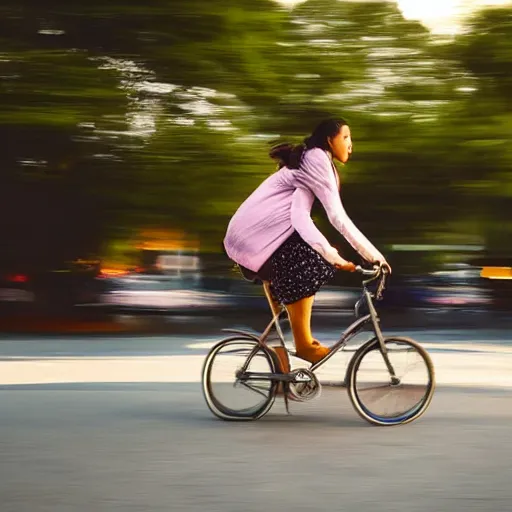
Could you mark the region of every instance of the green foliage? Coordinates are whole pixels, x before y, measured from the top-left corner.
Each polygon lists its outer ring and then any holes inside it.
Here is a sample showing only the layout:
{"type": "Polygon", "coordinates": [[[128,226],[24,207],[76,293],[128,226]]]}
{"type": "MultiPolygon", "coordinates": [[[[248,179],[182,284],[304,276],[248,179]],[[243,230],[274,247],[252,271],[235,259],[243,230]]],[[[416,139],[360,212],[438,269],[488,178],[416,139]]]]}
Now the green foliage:
{"type": "MultiPolygon", "coordinates": [[[[109,239],[150,226],[182,230],[199,236],[205,248],[219,249],[228,219],[247,195],[275,168],[267,156],[269,141],[285,139],[299,142],[321,118],[334,115],[347,118],[352,128],[355,152],[352,162],[341,169],[343,202],[356,223],[379,245],[428,242],[485,243],[493,250],[512,250],[512,229],[504,218],[512,197],[511,163],[512,8],[485,10],[475,15],[458,38],[442,45],[420,24],[405,20],[394,3],[311,0],[290,11],[269,0],[169,0],[67,1],[9,0],[0,7],[0,128],[6,148],[0,157],[1,226],[11,255],[36,251],[44,239],[59,249],[52,257],[98,251],[109,239]],[[60,206],[68,223],[60,223],[41,206],[47,199],[60,206]],[[40,205],[38,215],[23,214],[36,205],[40,205]]],[[[336,241],[336,235],[321,212],[316,215],[319,225],[336,241]]]]}

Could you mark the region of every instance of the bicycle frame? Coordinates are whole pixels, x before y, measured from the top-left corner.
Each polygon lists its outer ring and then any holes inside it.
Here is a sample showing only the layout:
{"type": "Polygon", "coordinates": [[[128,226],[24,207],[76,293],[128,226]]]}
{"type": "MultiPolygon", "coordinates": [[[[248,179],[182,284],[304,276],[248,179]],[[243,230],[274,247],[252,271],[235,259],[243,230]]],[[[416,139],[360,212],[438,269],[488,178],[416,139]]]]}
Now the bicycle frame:
{"type": "MultiPolygon", "coordinates": [[[[336,353],[348,344],[352,338],[362,331],[367,324],[371,323],[376,337],[379,343],[381,352],[390,375],[393,384],[398,384],[399,380],[396,376],[394,369],[389,360],[387,349],[380,325],[380,319],[373,302],[374,295],[368,290],[367,285],[379,277],[378,275],[366,281],[363,281],[363,296],[358,302],[355,307],[356,316],[359,316],[359,310],[363,299],[368,307],[369,313],[355,320],[343,333],[340,339],[331,348],[328,354],[322,359],[308,369],[313,372],[322,366],[336,353]]],[[[279,320],[286,312],[284,306],[279,313],[274,316],[260,336],[254,334],[243,330],[227,329],[223,329],[223,331],[242,335],[257,341],[259,346],[267,347],[266,341],[274,325],[277,332],[281,346],[286,349],[284,337],[279,320]]],[[[291,376],[290,374],[251,374],[251,380],[262,379],[266,375],[266,380],[289,381],[291,376]]],[[[249,356],[245,364],[239,371],[240,375],[245,373],[250,362],[258,350],[257,346],[249,356]]],[[[385,282],[381,281],[381,287],[383,288],[385,282]]]]}

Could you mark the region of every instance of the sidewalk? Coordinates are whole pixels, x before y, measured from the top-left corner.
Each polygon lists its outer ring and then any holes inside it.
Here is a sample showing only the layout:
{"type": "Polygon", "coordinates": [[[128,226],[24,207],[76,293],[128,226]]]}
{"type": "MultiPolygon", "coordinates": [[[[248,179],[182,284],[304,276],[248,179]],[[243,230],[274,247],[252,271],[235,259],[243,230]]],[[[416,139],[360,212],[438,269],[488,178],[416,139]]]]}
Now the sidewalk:
{"type": "MultiPolygon", "coordinates": [[[[0,363],[0,385],[52,384],[63,383],[191,383],[199,385],[201,377],[201,371],[205,358],[205,349],[212,344],[211,340],[187,345],[193,351],[185,355],[117,357],[39,357],[30,359],[22,357],[4,358],[0,363]]],[[[431,354],[435,367],[437,385],[442,386],[454,386],[478,388],[499,388],[512,390],[512,348],[494,345],[479,346],[475,345],[444,345],[442,349],[436,344],[424,344],[431,354]]],[[[323,385],[342,385],[350,353],[336,354],[317,374],[323,385]]],[[[304,366],[302,361],[294,359],[292,363],[294,367],[304,366]]],[[[226,381],[231,380],[231,375],[226,375],[226,381]]]]}

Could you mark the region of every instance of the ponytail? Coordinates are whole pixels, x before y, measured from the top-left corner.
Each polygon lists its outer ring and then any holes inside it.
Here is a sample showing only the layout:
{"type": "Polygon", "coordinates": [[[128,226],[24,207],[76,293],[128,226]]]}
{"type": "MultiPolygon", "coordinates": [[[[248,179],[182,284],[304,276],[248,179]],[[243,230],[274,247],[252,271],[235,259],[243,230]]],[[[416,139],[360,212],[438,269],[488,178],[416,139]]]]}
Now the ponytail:
{"type": "Polygon", "coordinates": [[[269,153],[270,158],[278,161],[278,168],[286,167],[290,169],[298,169],[300,165],[303,156],[306,151],[317,147],[325,150],[329,150],[329,139],[335,137],[347,122],[343,119],[328,119],[323,121],[318,125],[310,136],[305,138],[303,144],[295,145],[288,143],[282,143],[272,147],[269,153]]]}
{"type": "Polygon", "coordinates": [[[296,169],[299,167],[303,154],[307,149],[305,144],[294,145],[289,143],[282,143],[272,148],[269,153],[270,158],[278,161],[278,168],[286,167],[290,169],[296,169]]]}

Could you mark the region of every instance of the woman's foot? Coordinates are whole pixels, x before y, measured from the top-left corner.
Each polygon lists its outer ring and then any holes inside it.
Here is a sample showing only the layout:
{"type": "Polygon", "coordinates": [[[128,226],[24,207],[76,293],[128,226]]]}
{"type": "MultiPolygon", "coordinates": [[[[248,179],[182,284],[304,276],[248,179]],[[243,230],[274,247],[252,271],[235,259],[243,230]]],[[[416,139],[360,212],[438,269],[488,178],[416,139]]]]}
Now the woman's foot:
{"type": "Polygon", "coordinates": [[[330,352],[330,348],[320,344],[317,340],[313,340],[313,342],[307,345],[297,348],[297,356],[309,362],[314,364],[321,360],[330,352]]]}

